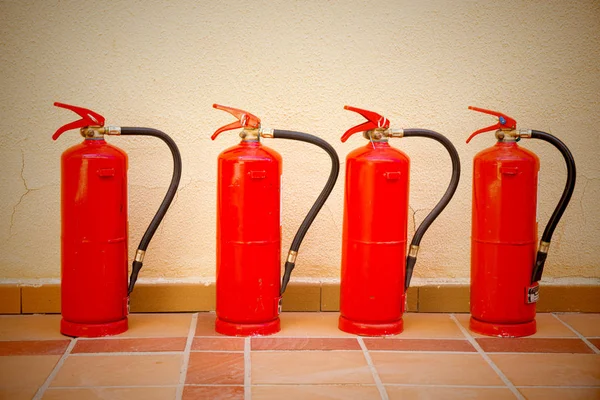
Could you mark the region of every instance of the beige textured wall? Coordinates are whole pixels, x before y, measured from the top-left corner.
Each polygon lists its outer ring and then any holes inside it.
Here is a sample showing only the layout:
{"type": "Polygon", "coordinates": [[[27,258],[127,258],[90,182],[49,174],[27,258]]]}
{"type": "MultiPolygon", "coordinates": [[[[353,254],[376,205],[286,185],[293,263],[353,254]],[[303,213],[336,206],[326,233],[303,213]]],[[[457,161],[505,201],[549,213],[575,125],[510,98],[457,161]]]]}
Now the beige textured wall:
{"type": "MultiPolygon", "coordinates": [[[[600,105],[600,3],[596,1],[407,1],[324,1],[278,0],[180,1],[0,0],[0,223],[0,276],[2,280],[57,279],[60,275],[60,153],[81,140],[74,130],[53,143],[50,137],[56,128],[74,119],[74,114],[52,106],[54,100],[87,107],[105,115],[108,124],[155,127],[170,133],[181,147],[184,169],[178,196],[150,246],[142,275],[144,279],[209,279],[214,277],[216,159],[220,151],[238,142],[236,133],[223,134],[215,143],[209,138],[215,128],[232,121],[229,115],[211,108],[213,102],[244,108],[261,117],[265,126],[311,132],[333,143],[341,158],[365,141],[357,135],[343,145],[338,139],[346,129],[362,121],[360,117],[341,108],[346,104],[376,110],[390,119],[394,127],[424,127],[444,133],[455,143],[463,162],[462,179],[453,201],[424,237],[415,276],[425,278],[466,278],[469,274],[469,251],[472,156],[494,142],[491,133],[466,145],[464,141],[473,130],[493,123],[492,118],[467,110],[468,104],[500,110],[518,120],[519,127],[544,130],[559,136],[571,149],[577,162],[578,181],[572,201],[554,236],[546,276],[600,278],[598,201],[600,197],[599,127],[600,105]]],[[[108,138],[130,154],[130,257],[163,195],[171,175],[169,151],[156,139],[108,138]]],[[[273,140],[265,142],[284,156],[284,255],[300,222],[324,184],[329,167],[327,155],[307,145],[273,140]]],[[[306,237],[298,259],[295,278],[332,278],[339,275],[344,179],[343,172],[334,191],[306,237]]],[[[439,144],[425,139],[394,140],[392,144],[405,150],[412,159],[411,206],[418,224],[445,190],[450,173],[448,158],[439,144]]],[[[547,144],[522,142],[542,158],[540,216],[544,225],[561,195],[566,172],[560,154],[547,144]]]]}

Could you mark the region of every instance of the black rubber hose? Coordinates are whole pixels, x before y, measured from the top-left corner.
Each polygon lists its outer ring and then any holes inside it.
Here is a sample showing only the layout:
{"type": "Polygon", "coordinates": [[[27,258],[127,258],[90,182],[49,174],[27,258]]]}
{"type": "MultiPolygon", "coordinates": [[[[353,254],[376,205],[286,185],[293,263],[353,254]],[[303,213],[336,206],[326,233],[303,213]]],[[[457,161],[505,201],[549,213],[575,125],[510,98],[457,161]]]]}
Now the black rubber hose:
{"type": "MultiPolygon", "coordinates": [[[[164,198],[158,210],[150,223],[139,244],[138,249],[145,252],[151,240],[167,211],[177,191],[181,175],[182,165],[180,152],[176,144],[173,139],[163,132],[155,129],[149,128],[121,127],[121,135],[129,135],[150,136],[158,138],[164,141],[171,151],[173,159],[173,173],[170,185],[164,198]]],[[[132,292],[144,262],[134,260],[132,264],[132,268],[128,291],[128,295],[132,292]]]]}
{"type": "MultiPolygon", "coordinates": [[[[419,246],[421,239],[429,227],[440,214],[450,201],[456,191],[460,177],[460,161],[459,156],[453,144],[444,136],[434,131],[422,129],[404,129],[404,137],[424,137],[433,139],[439,142],[445,147],[449,154],[452,162],[452,173],[450,182],[448,187],[442,198],[429,214],[425,218],[416,231],[411,242],[411,246],[419,246]]],[[[408,289],[416,262],[417,256],[409,254],[407,257],[406,264],[405,291],[408,289]]]]}
{"type": "MultiPolygon", "coordinates": [[[[564,190],[559,202],[552,215],[545,229],[541,240],[549,245],[554,231],[564,212],[571,198],[576,182],[576,167],[574,159],[571,153],[565,144],[553,135],[542,131],[532,130],[531,137],[545,141],[551,144],[559,150],[563,156],[565,160],[567,168],[567,179],[564,190]]],[[[540,247],[537,253],[536,260],[532,274],[531,283],[541,280],[547,255],[547,247],[543,248],[540,247]]]]}
{"type": "MultiPolygon", "coordinates": [[[[322,139],[309,134],[291,131],[274,129],[273,134],[274,138],[290,139],[310,143],[322,148],[331,157],[332,165],[330,174],[325,186],[302,223],[297,232],[290,247],[290,251],[297,252],[307,231],[332,191],[335,185],[339,172],[340,163],[339,158],[333,147],[328,143],[322,139]]],[[[284,293],[290,279],[292,271],[295,266],[295,262],[286,261],[280,294],[284,293]]]]}

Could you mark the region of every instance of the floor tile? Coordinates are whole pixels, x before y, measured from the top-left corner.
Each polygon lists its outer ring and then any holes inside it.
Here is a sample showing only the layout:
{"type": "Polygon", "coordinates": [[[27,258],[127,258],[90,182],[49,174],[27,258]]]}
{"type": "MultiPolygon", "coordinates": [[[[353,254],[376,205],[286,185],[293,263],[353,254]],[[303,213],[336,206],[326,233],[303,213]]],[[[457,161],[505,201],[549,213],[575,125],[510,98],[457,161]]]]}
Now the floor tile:
{"type": "Polygon", "coordinates": [[[486,386],[503,385],[500,378],[479,354],[457,354],[445,353],[439,354],[425,353],[370,352],[371,357],[383,383],[414,384],[470,385],[486,386]]]}
{"type": "Polygon", "coordinates": [[[581,334],[586,337],[600,337],[600,314],[556,314],[560,319],[568,324],[576,330],[581,334]]]}
{"type": "Polygon", "coordinates": [[[105,400],[107,399],[114,400],[176,400],[177,387],[160,387],[142,388],[138,387],[136,388],[79,388],[67,389],[49,388],[45,393],[41,400],[105,400]]]}
{"type": "Polygon", "coordinates": [[[244,400],[244,386],[190,386],[186,385],[183,392],[182,400],[234,400],[244,400]]]}
{"type": "Polygon", "coordinates": [[[396,337],[376,338],[364,338],[363,340],[368,350],[387,350],[410,351],[446,351],[469,352],[476,352],[475,348],[466,340],[454,339],[401,339],[402,335],[396,337]]]}
{"type": "Polygon", "coordinates": [[[41,341],[37,340],[31,340],[29,341],[0,341],[0,356],[21,355],[63,355],[71,340],[45,340],[41,341]]]}
{"type": "Polygon", "coordinates": [[[516,386],[563,386],[567,385],[574,386],[600,386],[600,355],[592,354],[493,354],[488,354],[492,360],[516,386]]]}
{"type": "Polygon", "coordinates": [[[267,337],[251,338],[251,346],[252,350],[356,350],[360,351],[361,347],[355,338],[309,338],[311,337],[297,338],[267,337]]]}
{"type": "Polygon", "coordinates": [[[600,399],[600,387],[590,388],[560,388],[517,388],[528,400],[585,400],[600,399]]]}
{"type": "Polygon", "coordinates": [[[4,388],[0,387],[0,400],[31,400],[35,395],[39,387],[14,388],[4,388]]]}
{"type": "Polygon", "coordinates": [[[192,314],[181,313],[181,314],[174,313],[170,314],[129,314],[129,329],[124,333],[119,335],[119,337],[187,337],[189,333],[190,325],[192,318],[192,314]]]}
{"type": "MultiPolygon", "coordinates": [[[[533,335],[527,337],[531,338],[575,338],[578,336],[565,326],[551,314],[547,313],[540,313],[536,315],[536,320],[537,332],[533,335]]],[[[469,326],[470,314],[457,314],[456,317],[463,327],[467,329],[472,336],[477,338],[482,337],[490,337],[488,336],[478,334],[469,330],[469,326]]]]}
{"type": "Polygon", "coordinates": [[[507,388],[475,388],[453,387],[417,387],[395,386],[385,386],[390,400],[406,400],[417,399],[421,400],[425,399],[438,400],[436,399],[453,400],[474,399],[481,400],[514,400],[516,396],[507,388]]]}
{"type": "Polygon", "coordinates": [[[222,351],[244,351],[245,339],[240,337],[196,337],[193,341],[191,350],[196,351],[209,350],[222,351]]]}
{"type": "Polygon", "coordinates": [[[37,388],[42,385],[53,369],[61,356],[53,355],[44,355],[42,356],[4,356],[0,357],[0,388],[37,388]]]}
{"type": "Polygon", "coordinates": [[[190,356],[186,380],[186,384],[213,384],[240,385],[244,384],[244,353],[191,352],[190,356]]]}
{"type": "Polygon", "coordinates": [[[362,385],[287,385],[265,386],[252,386],[252,398],[259,400],[282,400],[280,399],[292,400],[359,400],[380,399],[380,395],[376,386],[372,385],[368,386],[362,385]]]}
{"type": "Polygon", "coordinates": [[[181,338],[146,338],[124,339],[99,339],[79,340],[73,349],[72,353],[94,353],[117,352],[169,352],[184,351],[187,339],[183,337],[181,338]]]}
{"type": "Polygon", "coordinates": [[[590,354],[594,352],[581,340],[577,339],[551,338],[499,338],[487,337],[475,339],[485,352],[504,352],[527,353],[575,353],[590,354]]]}
{"type": "Polygon", "coordinates": [[[54,387],[78,387],[101,386],[137,386],[160,385],[178,384],[182,358],[180,354],[173,355],[157,354],[155,355],[73,355],[68,357],[51,384],[54,387]]]}
{"type": "Polygon", "coordinates": [[[2,315],[0,318],[0,340],[40,340],[65,339],[65,336],[60,334],[60,315],[2,315]]]}
{"type": "Polygon", "coordinates": [[[374,384],[373,378],[362,352],[356,351],[325,352],[319,351],[283,351],[279,352],[252,352],[251,357],[252,384],[330,384],[359,383],[374,384]]]}
{"type": "Polygon", "coordinates": [[[321,313],[305,312],[290,312],[281,315],[281,331],[273,336],[298,336],[303,337],[307,336],[318,337],[352,337],[354,336],[338,329],[338,325],[339,313],[335,312],[325,312],[321,313]]]}
{"type": "Polygon", "coordinates": [[[406,338],[424,339],[437,338],[457,338],[464,339],[464,335],[456,324],[451,318],[449,314],[441,314],[429,313],[425,314],[413,313],[408,313],[403,316],[404,322],[404,331],[396,337],[406,338]]]}
{"type": "Polygon", "coordinates": [[[215,326],[216,312],[202,312],[198,313],[197,320],[197,324],[195,334],[195,336],[225,336],[220,334],[215,331],[215,326]]]}

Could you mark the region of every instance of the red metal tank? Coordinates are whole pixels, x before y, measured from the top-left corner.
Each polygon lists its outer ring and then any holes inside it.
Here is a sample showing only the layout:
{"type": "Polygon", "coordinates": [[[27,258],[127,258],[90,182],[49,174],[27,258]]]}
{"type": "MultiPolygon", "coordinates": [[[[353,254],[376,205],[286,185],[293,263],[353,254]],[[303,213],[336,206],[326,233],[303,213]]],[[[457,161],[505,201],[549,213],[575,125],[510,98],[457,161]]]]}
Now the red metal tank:
{"type": "Polygon", "coordinates": [[[500,129],[495,145],[478,153],[473,160],[472,233],[471,240],[471,280],[470,303],[471,312],[470,329],[485,335],[514,337],[531,335],[536,332],[535,316],[538,284],[531,282],[533,268],[535,264],[537,244],[537,196],[539,159],[534,153],[519,146],[514,136],[502,134],[502,129],[509,131],[516,129],[516,122],[505,115],[498,115],[502,119],[500,125],[482,129],[471,136],[496,128],[500,129]]]}
{"type": "MultiPolygon", "coordinates": [[[[222,131],[239,127],[246,128],[242,142],[222,152],[218,157],[217,222],[216,322],[215,327],[217,332],[233,336],[266,335],[280,331],[279,306],[280,302],[281,220],[280,216],[282,160],[277,152],[261,144],[258,135],[254,135],[252,129],[261,122],[258,118],[246,112],[246,124],[221,128],[213,135],[213,139],[222,131]]],[[[236,110],[227,107],[215,106],[227,111],[236,110]]]]}
{"type": "Polygon", "coordinates": [[[357,112],[365,117],[367,121],[347,131],[341,138],[342,143],[355,133],[361,132],[370,141],[367,145],[351,152],[346,158],[346,169],[341,276],[339,329],[354,334],[370,336],[392,335],[402,332],[406,298],[422,237],[432,223],[448,204],[456,190],[460,176],[460,160],[456,149],[446,137],[437,132],[424,129],[389,129],[389,120],[374,112],[345,105],[345,109],[357,112]],[[442,144],[449,153],[452,164],[452,172],[449,186],[439,202],[416,229],[406,256],[409,199],[409,183],[410,161],[407,155],[388,144],[387,139],[403,137],[419,137],[432,139],[442,144]]]}
{"type": "Polygon", "coordinates": [[[109,144],[103,138],[90,138],[64,152],[62,156],[62,187],[61,192],[62,236],[61,301],[61,334],[78,337],[114,335],[127,330],[128,300],[127,286],[128,260],[128,245],[127,156],[125,152],[109,144]]]}
{"type": "Polygon", "coordinates": [[[405,256],[407,240],[407,228],[409,189],[409,157],[401,151],[390,146],[386,141],[373,141],[349,153],[346,160],[340,305],[339,328],[344,331],[364,335],[386,335],[400,333],[403,327],[402,319],[405,301],[405,256]]]}
{"type": "Polygon", "coordinates": [[[540,165],[538,157],[532,152],[518,146],[517,141],[502,139],[493,146],[478,153],[473,160],[473,180],[471,258],[471,329],[477,332],[501,336],[523,336],[535,333],[535,302],[530,303],[526,301],[536,255],[538,226],[536,216],[538,173],[540,165]]]}

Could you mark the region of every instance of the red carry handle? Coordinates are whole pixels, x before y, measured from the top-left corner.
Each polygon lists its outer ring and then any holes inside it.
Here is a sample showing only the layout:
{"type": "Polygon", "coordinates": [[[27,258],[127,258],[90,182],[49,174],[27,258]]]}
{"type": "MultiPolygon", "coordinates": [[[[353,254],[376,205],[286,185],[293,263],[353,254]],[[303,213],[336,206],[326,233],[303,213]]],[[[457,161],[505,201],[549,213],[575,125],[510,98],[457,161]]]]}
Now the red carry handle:
{"type": "Polygon", "coordinates": [[[223,132],[229,130],[240,128],[245,128],[258,129],[261,124],[261,120],[256,116],[246,111],[240,109],[224,106],[217,104],[213,104],[213,108],[219,109],[228,112],[239,120],[234,122],[217,129],[211,137],[212,140],[215,140],[218,135],[223,132]]]}
{"type": "Polygon", "coordinates": [[[60,135],[66,131],[85,127],[90,126],[104,126],[105,118],[101,115],[95,112],[85,108],[75,106],[57,102],[55,102],[54,105],[55,106],[67,109],[72,111],[76,113],[83,118],[79,119],[81,120],[74,121],[63,126],[56,131],[52,137],[53,140],[56,140],[60,135]]]}
{"type": "Polygon", "coordinates": [[[494,130],[505,129],[516,129],[516,120],[502,113],[477,107],[469,106],[468,109],[492,115],[498,117],[499,122],[496,124],[478,130],[472,133],[470,137],[466,141],[468,144],[472,138],[481,133],[482,133],[494,130]]]}
{"type": "Polygon", "coordinates": [[[356,112],[360,114],[365,117],[368,121],[349,129],[345,132],[341,138],[341,141],[344,142],[352,135],[356,133],[381,128],[385,129],[389,128],[390,123],[388,119],[375,112],[354,107],[349,106],[345,105],[344,109],[356,112]]]}

